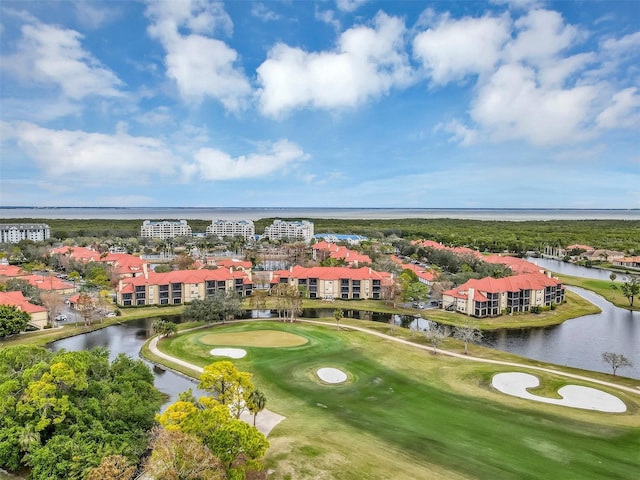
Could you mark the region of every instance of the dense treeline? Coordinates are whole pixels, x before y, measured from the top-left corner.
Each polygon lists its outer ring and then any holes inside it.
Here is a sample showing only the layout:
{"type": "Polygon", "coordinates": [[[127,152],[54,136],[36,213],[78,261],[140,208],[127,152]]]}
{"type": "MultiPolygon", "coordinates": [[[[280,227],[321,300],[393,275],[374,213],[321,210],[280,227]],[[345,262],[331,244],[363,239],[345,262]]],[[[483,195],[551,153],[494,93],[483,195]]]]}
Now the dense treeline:
{"type": "MultiPolygon", "coordinates": [[[[509,251],[516,252],[541,250],[545,244],[555,244],[565,246],[575,243],[587,244],[599,248],[636,252],[640,251],[640,221],[632,220],[562,220],[540,221],[487,221],[443,218],[443,219],[310,219],[315,225],[315,232],[350,233],[365,235],[374,238],[384,238],[394,236],[412,239],[430,239],[450,245],[465,245],[484,251],[509,251]]],[[[110,237],[139,237],[141,220],[82,219],[32,219],[3,219],[3,223],[17,223],[46,222],[52,228],[52,237],[58,239],[85,237],[105,238],[110,237]]],[[[204,232],[212,219],[204,220],[188,220],[193,232],[204,232]]],[[[274,218],[256,220],[256,232],[261,234],[274,218]]]]}
{"type": "Polygon", "coordinates": [[[28,467],[32,479],[63,480],[86,478],[89,471],[100,464],[104,457],[117,454],[123,456],[134,466],[147,450],[147,432],[154,426],[154,417],[162,402],[161,393],[153,386],[153,377],[148,367],[140,360],[133,360],[121,354],[110,362],[108,351],[104,349],[76,352],[61,351],[53,353],[43,348],[32,346],[15,346],[0,349],[0,468],[15,471],[28,467]]]}

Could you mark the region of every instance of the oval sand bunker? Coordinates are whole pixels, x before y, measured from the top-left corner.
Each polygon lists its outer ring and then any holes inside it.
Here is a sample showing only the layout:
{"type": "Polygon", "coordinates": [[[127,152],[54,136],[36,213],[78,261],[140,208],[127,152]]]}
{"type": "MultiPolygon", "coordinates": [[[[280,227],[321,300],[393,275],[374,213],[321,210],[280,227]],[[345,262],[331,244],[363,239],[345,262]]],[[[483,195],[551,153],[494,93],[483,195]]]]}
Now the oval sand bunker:
{"type": "Polygon", "coordinates": [[[327,383],[337,384],[345,382],[347,379],[346,373],[338,369],[334,368],[320,368],[317,372],[317,376],[323,381],[327,383]]]}
{"type": "Polygon", "coordinates": [[[218,356],[222,356],[237,359],[242,358],[246,356],[246,352],[244,349],[234,348],[215,348],[210,351],[210,355],[218,356]]]}

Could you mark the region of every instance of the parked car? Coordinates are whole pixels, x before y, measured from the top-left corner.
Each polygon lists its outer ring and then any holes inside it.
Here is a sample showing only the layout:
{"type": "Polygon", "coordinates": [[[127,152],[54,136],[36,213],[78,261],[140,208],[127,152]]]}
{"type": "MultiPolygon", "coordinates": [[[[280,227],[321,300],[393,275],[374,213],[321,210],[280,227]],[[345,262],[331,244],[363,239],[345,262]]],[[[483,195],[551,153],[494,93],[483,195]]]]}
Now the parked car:
{"type": "Polygon", "coordinates": [[[56,316],[55,319],[57,322],[63,322],[68,320],[67,316],[63,314],[60,314],[56,316]]]}
{"type": "Polygon", "coordinates": [[[118,315],[114,312],[110,312],[106,314],[106,317],[109,318],[113,318],[117,316],[118,315]]]}

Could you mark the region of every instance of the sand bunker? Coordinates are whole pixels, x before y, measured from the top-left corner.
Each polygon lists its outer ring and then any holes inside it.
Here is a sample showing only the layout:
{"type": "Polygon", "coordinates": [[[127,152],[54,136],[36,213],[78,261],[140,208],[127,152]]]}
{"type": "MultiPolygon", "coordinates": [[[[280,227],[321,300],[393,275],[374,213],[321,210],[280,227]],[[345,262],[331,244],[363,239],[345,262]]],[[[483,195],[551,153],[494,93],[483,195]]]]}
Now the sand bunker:
{"type": "Polygon", "coordinates": [[[509,372],[494,375],[492,382],[493,387],[503,393],[521,398],[557,405],[613,413],[626,412],[626,406],[619,398],[600,390],[588,387],[573,385],[569,385],[559,388],[558,393],[562,398],[558,399],[543,397],[531,393],[526,390],[539,386],[539,380],[536,376],[524,373],[509,372]]]}
{"type": "Polygon", "coordinates": [[[215,348],[210,351],[210,355],[228,357],[236,359],[242,358],[246,356],[246,352],[244,349],[234,348],[215,348]]]}
{"type": "Polygon", "coordinates": [[[316,373],[319,378],[323,381],[327,383],[337,384],[345,382],[347,379],[346,373],[338,369],[334,368],[320,368],[316,373]]]}

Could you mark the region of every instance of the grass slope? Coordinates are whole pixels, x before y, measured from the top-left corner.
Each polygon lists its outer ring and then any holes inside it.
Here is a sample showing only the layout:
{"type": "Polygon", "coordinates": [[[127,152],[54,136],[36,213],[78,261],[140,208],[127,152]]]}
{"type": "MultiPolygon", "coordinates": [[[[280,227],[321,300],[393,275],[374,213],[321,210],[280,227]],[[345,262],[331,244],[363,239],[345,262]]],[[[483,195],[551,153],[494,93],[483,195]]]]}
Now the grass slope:
{"type": "MultiPolygon", "coordinates": [[[[594,479],[631,479],[640,468],[640,400],[638,396],[611,391],[626,402],[629,410],[626,414],[606,414],[541,404],[499,394],[490,387],[491,375],[505,368],[472,363],[432,354],[357,332],[300,324],[269,322],[267,328],[285,330],[308,338],[308,343],[302,346],[270,349],[247,347],[248,357],[233,362],[240,368],[254,373],[254,383],[267,394],[269,408],[288,417],[270,435],[271,446],[266,459],[267,467],[276,471],[270,479],[364,479],[413,478],[544,479],[567,478],[594,479]],[[314,372],[321,367],[336,367],[349,373],[350,381],[347,385],[325,386],[318,381],[314,372]]],[[[161,350],[202,366],[210,363],[209,347],[198,339],[211,331],[202,329],[161,342],[161,350]]],[[[215,332],[238,332],[265,329],[265,322],[216,326],[215,332]]],[[[540,374],[543,383],[558,387],[567,383],[565,379],[540,374]]]]}

